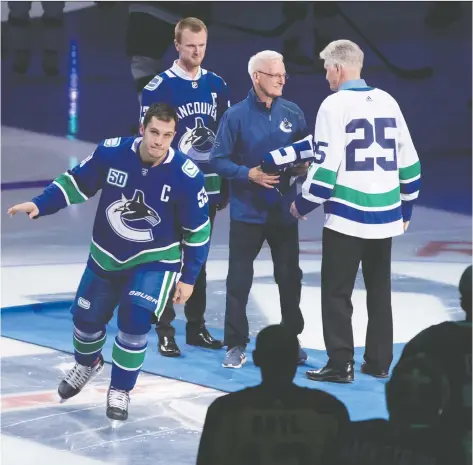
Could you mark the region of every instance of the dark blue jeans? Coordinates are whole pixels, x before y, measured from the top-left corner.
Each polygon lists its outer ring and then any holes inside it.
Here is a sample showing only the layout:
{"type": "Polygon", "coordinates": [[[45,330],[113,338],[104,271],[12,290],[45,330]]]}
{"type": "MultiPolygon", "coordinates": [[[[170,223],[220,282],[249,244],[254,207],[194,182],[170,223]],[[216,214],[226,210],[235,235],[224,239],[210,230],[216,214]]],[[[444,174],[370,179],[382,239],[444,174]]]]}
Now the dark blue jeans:
{"type": "Polygon", "coordinates": [[[252,224],[232,220],[230,224],[229,255],[229,269],[227,279],[227,289],[225,323],[225,344],[230,348],[237,346],[245,347],[248,341],[249,330],[246,307],[253,280],[253,263],[259,253],[265,239],[270,247],[274,268],[274,277],[279,290],[282,322],[297,335],[303,331],[304,322],[300,307],[302,272],[299,266],[299,250],[298,223],[285,224],[281,223],[252,224]]]}

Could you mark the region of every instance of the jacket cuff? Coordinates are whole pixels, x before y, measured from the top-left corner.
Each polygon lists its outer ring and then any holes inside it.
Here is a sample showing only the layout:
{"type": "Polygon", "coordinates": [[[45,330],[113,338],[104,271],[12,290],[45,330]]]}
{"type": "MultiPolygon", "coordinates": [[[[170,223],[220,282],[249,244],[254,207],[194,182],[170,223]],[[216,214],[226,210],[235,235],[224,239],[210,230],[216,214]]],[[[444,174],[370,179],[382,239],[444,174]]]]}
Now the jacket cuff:
{"type": "Polygon", "coordinates": [[[299,194],[296,198],[295,203],[296,208],[298,212],[301,216],[305,216],[319,206],[319,204],[310,201],[306,199],[301,195],[303,194],[299,194]]]}
{"type": "Polygon", "coordinates": [[[413,202],[411,201],[402,201],[402,213],[403,221],[405,222],[410,221],[412,214],[413,206],[413,202]]]}
{"type": "Polygon", "coordinates": [[[182,271],[181,277],[179,279],[180,282],[194,286],[197,278],[197,276],[193,270],[191,269],[185,269],[185,267],[182,271]]]}
{"type": "Polygon", "coordinates": [[[249,174],[250,168],[249,168],[245,166],[240,166],[238,170],[237,179],[243,181],[249,182],[249,174]]]}
{"type": "Polygon", "coordinates": [[[38,209],[39,213],[38,214],[34,219],[38,219],[38,218],[47,214],[46,208],[47,204],[47,199],[44,198],[44,194],[43,196],[42,194],[34,198],[30,201],[35,204],[38,209]]]}

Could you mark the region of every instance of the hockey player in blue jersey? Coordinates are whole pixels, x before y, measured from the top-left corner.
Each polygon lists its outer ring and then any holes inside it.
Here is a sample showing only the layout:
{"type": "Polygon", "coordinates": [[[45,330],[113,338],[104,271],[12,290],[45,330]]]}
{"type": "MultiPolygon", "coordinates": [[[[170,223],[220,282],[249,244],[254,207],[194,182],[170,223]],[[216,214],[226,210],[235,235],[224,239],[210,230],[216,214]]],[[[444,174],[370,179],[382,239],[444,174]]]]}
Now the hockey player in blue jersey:
{"type": "Polygon", "coordinates": [[[113,420],[126,420],[128,416],[129,393],[134,387],[145,356],[148,335],[154,315],[159,318],[174,286],[173,303],[184,304],[192,294],[195,282],[209,251],[210,223],[208,216],[208,199],[204,185],[204,177],[198,168],[187,156],[169,147],[176,132],[177,114],[168,104],[154,104],[147,110],[140,130],[142,137],[108,139],[101,143],[92,154],[71,170],[61,175],[40,195],[31,201],[10,207],[8,214],[27,213],[31,219],[53,214],[71,204],[84,202],[102,190],[94,225],[89,258],[71,309],[74,325],[73,343],[76,363],[60,384],[58,390],[60,396],[64,401],[78,394],[90,380],[102,370],[104,362],[101,354],[106,338],[106,326],[118,305],[118,331],[113,348],[111,382],[107,397],[107,416],[113,420]],[[175,286],[176,276],[180,271],[181,275],[175,286]],[[181,251],[185,257],[181,265],[181,251]]]}
{"type": "MultiPolygon", "coordinates": [[[[186,18],[177,23],[175,30],[175,45],[179,56],[171,68],[153,78],[143,90],[141,100],[142,104],[140,118],[144,115],[149,105],[156,102],[166,102],[175,108],[179,119],[172,147],[188,155],[199,167],[205,176],[205,187],[209,197],[209,217],[212,225],[217,211],[225,207],[226,201],[222,180],[209,166],[209,155],[215,141],[215,136],[221,117],[229,106],[228,90],[225,81],[214,73],[201,68],[201,64],[205,54],[207,39],[207,29],[204,23],[196,18],[186,18]]],[[[206,308],[206,270],[205,263],[195,285],[194,293],[185,306],[185,313],[187,321],[186,330],[186,343],[212,349],[219,349],[223,346],[222,342],[214,339],[206,328],[204,316],[206,308]]],[[[155,328],[159,338],[158,349],[162,355],[172,357],[181,355],[174,337],[176,331],[171,324],[175,317],[175,311],[170,300],[155,328]]]]}

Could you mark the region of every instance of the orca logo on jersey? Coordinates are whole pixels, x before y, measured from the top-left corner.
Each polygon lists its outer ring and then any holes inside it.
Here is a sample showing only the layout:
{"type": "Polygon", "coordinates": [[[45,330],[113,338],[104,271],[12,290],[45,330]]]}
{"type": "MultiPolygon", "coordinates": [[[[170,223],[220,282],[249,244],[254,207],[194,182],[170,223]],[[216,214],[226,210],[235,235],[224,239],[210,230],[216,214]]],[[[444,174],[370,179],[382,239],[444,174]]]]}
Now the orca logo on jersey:
{"type": "Polygon", "coordinates": [[[195,119],[195,125],[193,129],[186,128],[186,131],[181,138],[178,145],[179,150],[194,160],[199,161],[208,161],[210,154],[210,152],[215,142],[215,133],[210,129],[206,127],[202,118],[197,116],[195,119]]]}
{"type": "Polygon", "coordinates": [[[280,127],[280,130],[286,133],[288,133],[292,132],[292,123],[290,122],[285,118],[280,124],[279,129],[280,127]]]}
{"type": "Polygon", "coordinates": [[[138,242],[148,242],[154,240],[152,229],[146,227],[145,222],[154,227],[160,223],[161,219],[155,210],[145,203],[144,193],[140,190],[135,190],[133,197],[130,201],[122,194],[122,199],[112,203],[106,210],[106,217],[111,227],[117,235],[127,240],[138,242]],[[128,223],[135,223],[142,228],[133,228],[128,223]]]}

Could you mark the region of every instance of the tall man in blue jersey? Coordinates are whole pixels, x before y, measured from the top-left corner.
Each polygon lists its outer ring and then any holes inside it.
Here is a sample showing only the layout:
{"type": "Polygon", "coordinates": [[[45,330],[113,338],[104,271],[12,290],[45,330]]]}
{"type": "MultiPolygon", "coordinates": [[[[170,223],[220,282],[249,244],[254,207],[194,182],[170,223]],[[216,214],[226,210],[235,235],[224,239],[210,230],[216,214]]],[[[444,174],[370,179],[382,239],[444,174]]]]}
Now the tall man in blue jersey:
{"type": "MultiPolygon", "coordinates": [[[[230,368],[240,368],[246,360],[245,352],[249,331],[246,307],[253,279],[253,263],[266,239],[269,245],[274,265],[274,277],[279,288],[282,322],[296,336],[302,332],[304,324],[300,306],[302,271],[299,266],[298,226],[289,212],[289,206],[296,196],[295,176],[306,174],[307,164],[286,170],[280,174],[266,174],[260,165],[266,153],[298,140],[306,135],[306,123],[302,110],[295,104],[281,98],[286,76],[282,54],[264,50],[250,59],[248,68],[253,84],[247,98],[231,108],[224,114],[211,155],[211,165],[218,174],[230,181],[230,229],[225,326],[225,344],[229,347],[222,366],[230,368]]],[[[306,361],[307,355],[300,349],[299,362],[306,361]]]]}
{"type": "Polygon", "coordinates": [[[177,273],[182,272],[173,297],[174,303],[185,303],[192,293],[195,282],[208,253],[210,236],[210,222],[208,216],[208,199],[204,186],[204,177],[195,164],[183,154],[170,148],[178,118],[174,109],[166,104],[157,104],[150,107],[144,117],[141,129],[142,137],[108,139],[101,143],[93,153],[73,169],[61,175],[40,195],[31,201],[11,207],[8,212],[11,216],[19,212],[27,213],[31,219],[53,214],[71,204],[84,202],[102,190],[94,225],[89,258],[71,309],[74,325],[73,341],[76,363],[57,389],[63,401],[77,395],[88,382],[102,370],[104,362],[101,354],[106,338],[106,326],[118,305],[118,331],[113,348],[111,381],[107,399],[107,416],[113,420],[126,420],[128,416],[129,393],[134,387],[145,356],[147,341],[153,314],[159,318],[174,286],[177,273]],[[184,262],[181,270],[181,248],[184,253],[184,262]]]}
{"type": "MultiPolygon", "coordinates": [[[[205,177],[205,185],[209,198],[209,215],[212,226],[217,210],[224,208],[226,202],[221,179],[209,166],[209,155],[215,141],[215,136],[221,117],[229,106],[229,101],[227,85],[221,77],[200,67],[205,54],[207,39],[207,29],[204,23],[196,18],[184,18],[175,27],[175,44],[179,57],[169,69],[152,79],[142,92],[142,116],[146,111],[149,105],[156,102],[165,102],[176,108],[179,119],[174,140],[173,147],[189,156],[199,166],[205,177]]],[[[204,315],[206,308],[206,269],[204,265],[196,283],[194,292],[185,307],[185,314],[187,319],[186,332],[186,343],[212,349],[222,349],[222,342],[214,339],[206,329],[204,315]]],[[[171,300],[155,327],[159,338],[158,349],[163,356],[180,356],[180,350],[174,338],[175,330],[171,324],[175,317],[175,312],[171,300]]]]}

